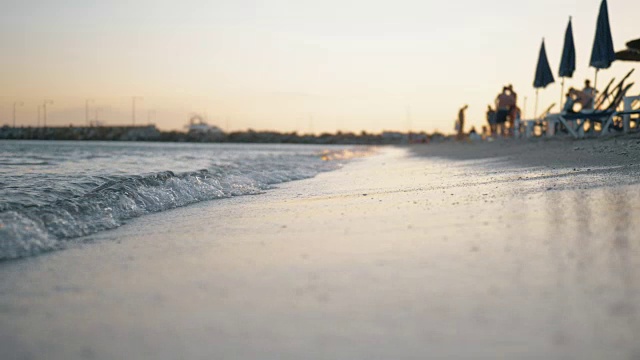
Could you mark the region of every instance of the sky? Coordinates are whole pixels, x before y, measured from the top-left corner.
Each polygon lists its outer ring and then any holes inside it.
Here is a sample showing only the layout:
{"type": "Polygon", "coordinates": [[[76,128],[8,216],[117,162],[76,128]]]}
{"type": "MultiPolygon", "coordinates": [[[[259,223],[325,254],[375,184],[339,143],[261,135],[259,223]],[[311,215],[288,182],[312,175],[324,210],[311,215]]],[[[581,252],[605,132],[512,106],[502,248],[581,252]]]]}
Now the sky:
{"type": "MultiPolygon", "coordinates": [[[[0,20],[0,125],[12,123],[13,102],[20,102],[16,112],[17,125],[37,125],[37,107],[47,98],[54,102],[47,106],[48,125],[83,125],[86,121],[85,104],[89,100],[89,119],[112,125],[132,123],[132,97],[136,95],[136,123],[154,122],[160,129],[183,129],[191,113],[206,114],[209,122],[230,131],[247,129],[310,132],[406,130],[452,132],[459,107],[468,103],[468,125],[484,126],[486,108],[505,84],[513,84],[526,117],[534,115],[535,91],[532,86],[539,48],[543,37],[556,82],[539,92],[538,111],[560,101],[561,89],[557,74],[567,20],[572,16],[578,66],[573,78],[566,80],[566,86],[582,87],[585,78],[594,79],[594,69],[588,67],[600,0],[539,0],[535,1],[485,0],[434,1],[426,0],[315,0],[186,0],[180,1],[4,0],[0,20]]],[[[637,15],[640,11],[640,0],[608,0],[608,7],[615,50],[623,50],[627,41],[640,37],[637,15]]],[[[599,71],[598,84],[605,85],[613,76],[619,78],[639,63],[615,62],[610,69],[599,71]]],[[[640,93],[640,74],[634,72],[632,93],[640,93]]]]}

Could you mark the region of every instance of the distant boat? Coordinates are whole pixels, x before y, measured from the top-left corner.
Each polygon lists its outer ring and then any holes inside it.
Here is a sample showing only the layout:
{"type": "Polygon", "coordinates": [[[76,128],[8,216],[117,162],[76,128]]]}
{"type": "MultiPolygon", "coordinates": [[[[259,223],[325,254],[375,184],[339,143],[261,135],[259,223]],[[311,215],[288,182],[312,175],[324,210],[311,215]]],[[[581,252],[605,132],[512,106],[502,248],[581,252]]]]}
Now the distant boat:
{"type": "Polygon", "coordinates": [[[189,123],[186,127],[189,134],[200,135],[221,135],[225,132],[220,128],[214,125],[209,125],[202,116],[198,114],[194,114],[189,118],[189,123]]]}

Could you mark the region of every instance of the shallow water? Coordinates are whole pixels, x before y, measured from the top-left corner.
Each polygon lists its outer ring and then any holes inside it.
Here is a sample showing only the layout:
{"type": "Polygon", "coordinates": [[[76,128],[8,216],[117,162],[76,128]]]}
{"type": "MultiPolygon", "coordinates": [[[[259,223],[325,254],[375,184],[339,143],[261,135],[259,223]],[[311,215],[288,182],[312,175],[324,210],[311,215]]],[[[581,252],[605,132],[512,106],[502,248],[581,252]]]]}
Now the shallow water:
{"type": "Polygon", "coordinates": [[[92,142],[13,141],[1,141],[0,146],[0,260],[32,255],[62,247],[66,240],[117,227],[129,219],[205,200],[260,193],[274,184],[311,177],[320,172],[337,168],[349,152],[350,147],[330,146],[207,144],[92,142]]]}

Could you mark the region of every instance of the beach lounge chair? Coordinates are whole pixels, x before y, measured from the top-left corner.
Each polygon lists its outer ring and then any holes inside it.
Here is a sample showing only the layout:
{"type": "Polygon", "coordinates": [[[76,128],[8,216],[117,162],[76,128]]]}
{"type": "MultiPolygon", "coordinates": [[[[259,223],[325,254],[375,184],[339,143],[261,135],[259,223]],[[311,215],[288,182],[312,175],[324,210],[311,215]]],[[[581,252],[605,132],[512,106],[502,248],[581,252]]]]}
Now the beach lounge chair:
{"type": "Polygon", "coordinates": [[[578,138],[584,137],[584,125],[588,122],[601,124],[601,135],[605,135],[613,125],[613,120],[615,116],[622,115],[617,110],[628,90],[632,87],[633,83],[624,86],[624,79],[612,93],[613,98],[607,108],[602,110],[587,111],[583,111],[575,113],[564,113],[549,115],[546,120],[549,124],[554,123],[559,121],[573,137],[578,138]]]}
{"type": "Polygon", "coordinates": [[[616,78],[611,79],[611,80],[602,92],[597,97],[594,102],[595,108],[596,109],[602,108],[607,101],[611,101],[614,96],[614,90],[619,90],[627,79],[628,79],[635,70],[636,69],[631,69],[613,89],[610,88],[616,78]]]}
{"type": "Polygon", "coordinates": [[[635,120],[635,127],[636,131],[640,130],[640,95],[636,96],[628,96],[624,97],[623,102],[623,111],[617,113],[618,116],[622,116],[623,129],[625,133],[629,132],[630,128],[631,120],[635,120]],[[631,115],[638,115],[632,119],[631,115]]]}
{"type": "Polygon", "coordinates": [[[599,108],[608,100],[610,99],[610,94],[611,86],[615,80],[615,78],[612,78],[611,80],[605,88],[596,98],[594,102],[594,108],[598,109],[599,108]]]}

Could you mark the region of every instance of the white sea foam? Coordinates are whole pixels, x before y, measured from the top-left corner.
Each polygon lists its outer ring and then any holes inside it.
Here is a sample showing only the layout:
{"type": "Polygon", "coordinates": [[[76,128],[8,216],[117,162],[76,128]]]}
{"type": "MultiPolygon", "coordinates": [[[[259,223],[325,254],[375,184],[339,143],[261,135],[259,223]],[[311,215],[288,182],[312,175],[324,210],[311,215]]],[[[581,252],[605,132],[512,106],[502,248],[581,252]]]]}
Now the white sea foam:
{"type": "MultiPolygon", "coordinates": [[[[30,179],[33,187],[23,186],[5,186],[4,198],[0,206],[0,260],[29,256],[64,247],[68,240],[117,227],[133,218],[202,201],[260,193],[279,183],[312,177],[320,172],[335,169],[346,159],[363,154],[367,149],[338,149],[322,151],[317,148],[296,147],[295,151],[290,149],[274,151],[267,146],[265,150],[253,149],[249,151],[233,150],[221,157],[211,152],[208,168],[196,171],[173,172],[165,171],[142,174],[115,175],[109,174],[119,172],[119,164],[122,160],[111,157],[112,164],[100,174],[60,174],[64,167],[48,169],[61,181],[42,181],[52,176],[46,171],[36,175],[43,179],[30,179]],[[39,185],[45,186],[40,188],[33,188],[39,185]]],[[[178,168],[175,158],[160,159],[178,168]]],[[[201,153],[194,163],[202,165],[201,153]]],[[[2,183],[9,183],[12,179],[6,175],[2,183]]],[[[146,159],[144,154],[138,154],[142,164],[146,159]]],[[[183,156],[184,151],[178,151],[175,156],[183,156]]]]}

